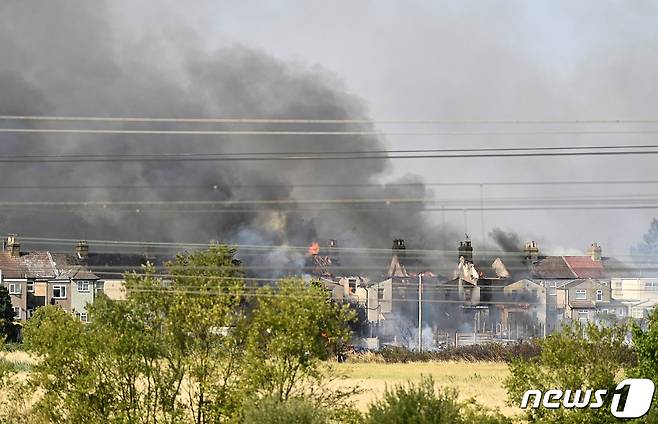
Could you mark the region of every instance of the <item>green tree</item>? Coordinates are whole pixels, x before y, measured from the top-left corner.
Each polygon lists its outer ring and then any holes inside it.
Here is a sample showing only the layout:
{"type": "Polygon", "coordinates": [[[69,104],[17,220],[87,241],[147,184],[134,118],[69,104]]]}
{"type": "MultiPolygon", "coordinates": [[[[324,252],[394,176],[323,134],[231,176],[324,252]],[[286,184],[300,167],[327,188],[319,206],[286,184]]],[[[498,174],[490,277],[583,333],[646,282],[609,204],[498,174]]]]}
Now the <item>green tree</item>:
{"type": "Polygon", "coordinates": [[[0,286],[0,327],[5,340],[9,342],[17,342],[18,330],[14,322],[15,316],[12,305],[10,296],[7,288],[3,286],[0,286]]]}
{"type": "Polygon", "coordinates": [[[246,419],[251,410],[284,410],[302,416],[310,405],[327,413],[327,418],[339,423],[358,420],[359,415],[344,407],[346,397],[353,392],[330,389],[331,378],[325,360],[349,339],[349,321],[352,316],[348,309],[333,302],[323,287],[310,287],[298,279],[282,280],[276,287],[250,291],[245,285],[242,271],[234,260],[235,250],[224,246],[213,246],[206,250],[180,255],[162,271],[148,265],[140,272],[126,274],[127,300],[114,301],[102,296],[89,309],[91,322],[85,325],[57,306],[41,307],[25,328],[25,346],[38,359],[28,381],[39,397],[33,409],[35,419],[48,422],[104,422],[152,424],[163,423],[211,423],[246,419]],[[272,406],[274,401],[286,404],[272,406]]]}
{"type": "Polygon", "coordinates": [[[231,415],[239,403],[232,392],[237,389],[238,351],[231,328],[240,317],[242,274],[233,259],[235,251],[225,246],[213,246],[207,250],[178,256],[168,267],[168,274],[158,274],[152,266],[145,267],[143,272],[126,274],[128,294],[126,301],[114,301],[101,297],[90,309],[91,324],[83,325],[58,307],[41,308],[25,329],[26,347],[41,359],[31,375],[31,382],[45,393],[35,406],[35,413],[50,422],[116,422],[139,423],[217,422],[231,415]]]}
{"type": "MultiPolygon", "coordinates": [[[[654,309],[649,316],[646,329],[642,329],[638,324],[633,323],[632,328],[633,341],[637,357],[637,366],[627,372],[630,377],[651,379],[658,386],[658,309],[654,309]]],[[[654,423],[658,422],[658,409],[657,400],[658,396],[654,392],[654,397],[649,415],[644,422],[650,422],[654,423]]]]}
{"type": "Polygon", "coordinates": [[[352,392],[342,392],[328,387],[329,371],[325,361],[350,340],[349,322],[355,317],[346,305],[342,306],[332,301],[329,294],[324,288],[306,284],[302,279],[288,278],[278,282],[276,288],[266,287],[259,290],[255,307],[246,327],[244,368],[245,391],[253,394],[256,398],[269,397],[284,402],[292,398],[306,398],[333,409],[352,392]]]}
{"type": "Polygon", "coordinates": [[[30,384],[36,389],[42,390],[43,394],[33,407],[34,418],[48,422],[90,422],[104,419],[106,410],[110,406],[102,396],[103,387],[98,386],[97,369],[94,365],[94,360],[87,353],[91,343],[84,335],[83,324],[59,307],[48,305],[37,310],[24,329],[25,350],[43,358],[33,365],[30,375],[30,384]]]}
{"type": "MultiPolygon", "coordinates": [[[[543,391],[558,388],[562,390],[608,389],[609,394],[615,389],[619,375],[632,361],[631,351],[624,342],[627,331],[627,326],[618,326],[610,327],[576,323],[562,328],[561,332],[550,335],[542,343],[541,355],[530,359],[519,359],[513,362],[510,367],[511,374],[504,383],[508,393],[508,400],[511,405],[520,406],[524,392],[533,388],[543,391]]],[[[597,423],[616,422],[616,418],[610,413],[610,399],[606,399],[606,403],[602,408],[594,409],[569,410],[564,408],[555,409],[539,408],[526,410],[527,417],[531,422],[582,423],[597,423]]]]}

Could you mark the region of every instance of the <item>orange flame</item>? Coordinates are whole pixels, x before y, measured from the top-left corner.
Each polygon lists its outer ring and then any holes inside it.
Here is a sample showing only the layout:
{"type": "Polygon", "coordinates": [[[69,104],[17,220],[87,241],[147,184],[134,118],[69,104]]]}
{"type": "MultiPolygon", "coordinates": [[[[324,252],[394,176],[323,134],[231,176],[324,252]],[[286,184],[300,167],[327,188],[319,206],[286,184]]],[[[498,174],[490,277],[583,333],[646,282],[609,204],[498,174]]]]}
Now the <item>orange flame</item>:
{"type": "Polygon", "coordinates": [[[320,247],[318,243],[314,241],[309,247],[308,250],[308,254],[311,255],[315,255],[319,254],[320,248],[320,247]]]}

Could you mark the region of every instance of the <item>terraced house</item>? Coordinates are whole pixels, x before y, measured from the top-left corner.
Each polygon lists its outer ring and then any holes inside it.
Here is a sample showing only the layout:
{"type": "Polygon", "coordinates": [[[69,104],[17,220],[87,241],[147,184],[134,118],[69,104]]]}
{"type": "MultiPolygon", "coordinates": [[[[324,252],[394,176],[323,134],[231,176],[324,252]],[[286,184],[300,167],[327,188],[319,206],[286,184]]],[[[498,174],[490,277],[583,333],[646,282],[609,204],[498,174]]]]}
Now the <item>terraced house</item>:
{"type": "Polygon", "coordinates": [[[16,320],[21,321],[29,319],[37,308],[48,304],[57,305],[70,312],[82,321],[88,321],[87,305],[93,303],[98,294],[103,291],[103,281],[83,265],[86,243],[79,242],[74,253],[70,254],[56,253],[41,251],[21,252],[19,242],[15,235],[10,235],[4,240],[2,252],[0,252],[0,284],[8,288],[16,320]]]}

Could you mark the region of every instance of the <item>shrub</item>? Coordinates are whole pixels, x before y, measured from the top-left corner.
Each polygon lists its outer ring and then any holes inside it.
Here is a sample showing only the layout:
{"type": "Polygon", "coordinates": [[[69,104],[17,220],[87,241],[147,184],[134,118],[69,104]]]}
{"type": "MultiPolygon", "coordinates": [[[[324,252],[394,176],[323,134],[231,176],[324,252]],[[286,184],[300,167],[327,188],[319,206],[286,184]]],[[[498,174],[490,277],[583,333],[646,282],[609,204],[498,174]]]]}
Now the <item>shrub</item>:
{"type": "Polygon", "coordinates": [[[246,424],[287,424],[291,423],[308,424],[320,424],[329,423],[329,412],[308,399],[302,398],[291,398],[285,401],[281,401],[274,397],[267,397],[258,402],[257,404],[250,408],[245,408],[243,422],[246,424]]]}
{"type": "MultiPolygon", "coordinates": [[[[527,360],[519,359],[510,366],[511,375],[506,379],[505,384],[508,394],[509,403],[518,406],[526,390],[537,389],[543,391],[558,388],[563,390],[594,389],[606,389],[610,392],[614,390],[619,374],[635,362],[633,353],[625,343],[627,329],[623,326],[608,327],[575,323],[564,327],[561,332],[552,334],[542,342],[542,351],[540,356],[527,360]]],[[[527,419],[532,422],[595,423],[618,422],[610,413],[610,399],[606,397],[604,407],[597,409],[567,410],[563,408],[555,409],[540,408],[526,410],[527,419]]]]}
{"type": "Polygon", "coordinates": [[[382,399],[371,404],[367,413],[366,422],[374,424],[403,423],[463,423],[460,413],[460,404],[457,400],[457,391],[453,389],[444,389],[436,391],[432,377],[423,377],[422,381],[416,384],[398,385],[391,389],[387,388],[382,399]]]}

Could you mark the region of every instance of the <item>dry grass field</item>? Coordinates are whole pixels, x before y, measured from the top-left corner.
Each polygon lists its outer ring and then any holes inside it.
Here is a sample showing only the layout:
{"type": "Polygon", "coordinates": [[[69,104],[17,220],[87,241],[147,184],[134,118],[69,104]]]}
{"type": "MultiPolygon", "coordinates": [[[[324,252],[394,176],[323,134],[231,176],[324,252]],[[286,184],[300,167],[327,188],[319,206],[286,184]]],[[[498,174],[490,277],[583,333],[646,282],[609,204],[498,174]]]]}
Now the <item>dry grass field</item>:
{"type": "Polygon", "coordinates": [[[407,363],[345,363],[335,364],[336,369],[347,378],[339,383],[349,387],[358,386],[364,390],[354,398],[359,410],[365,411],[369,403],[383,394],[387,385],[391,386],[409,381],[419,381],[423,375],[432,375],[437,385],[447,387],[455,387],[459,392],[461,399],[475,398],[479,403],[492,408],[499,408],[505,415],[514,415],[520,412],[519,408],[506,406],[506,393],[502,382],[509,372],[506,363],[493,362],[445,361],[441,362],[407,363]]]}
{"type": "MultiPolygon", "coordinates": [[[[357,407],[362,411],[367,410],[368,404],[382,395],[386,387],[390,387],[410,381],[419,382],[422,376],[431,375],[438,386],[457,388],[461,399],[465,400],[471,398],[476,399],[479,403],[492,408],[498,408],[505,414],[509,416],[519,413],[520,409],[506,405],[506,393],[503,387],[503,380],[509,373],[507,365],[501,362],[491,362],[451,361],[412,363],[385,363],[377,361],[375,362],[347,363],[332,363],[333,368],[345,378],[333,382],[344,387],[358,387],[362,389],[361,393],[357,394],[354,399],[357,407]]],[[[16,364],[23,364],[28,367],[33,363],[34,359],[24,352],[0,352],[0,357],[16,364]]],[[[21,372],[19,377],[25,377],[27,373],[21,372]]]]}

